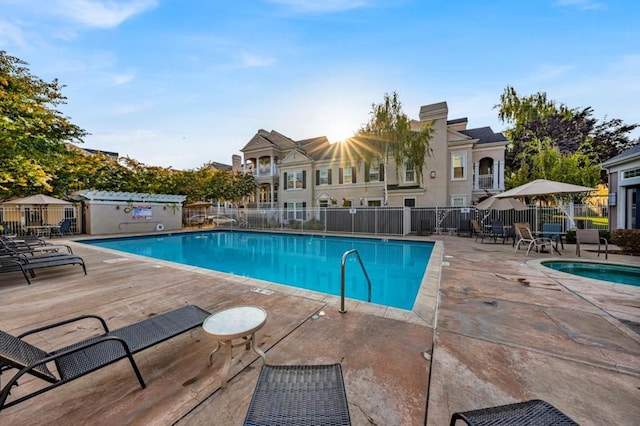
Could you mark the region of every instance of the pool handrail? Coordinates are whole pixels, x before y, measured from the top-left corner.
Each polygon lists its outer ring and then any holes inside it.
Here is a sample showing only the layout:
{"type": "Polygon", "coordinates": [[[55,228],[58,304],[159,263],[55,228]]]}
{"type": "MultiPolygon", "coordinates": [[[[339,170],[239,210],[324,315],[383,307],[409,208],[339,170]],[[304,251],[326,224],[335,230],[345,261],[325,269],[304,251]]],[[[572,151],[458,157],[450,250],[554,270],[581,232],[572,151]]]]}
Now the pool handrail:
{"type": "Polygon", "coordinates": [[[367,301],[371,303],[371,282],[365,268],[357,249],[351,249],[344,253],[342,257],[341,266],[341,306],[339,312],[343,314],[347,312],[345,308],[345,264],[347,259],[350,254],[355,254],[357,259],[358,260],[366,278],[368,283],[368,297],[367,301]]]}

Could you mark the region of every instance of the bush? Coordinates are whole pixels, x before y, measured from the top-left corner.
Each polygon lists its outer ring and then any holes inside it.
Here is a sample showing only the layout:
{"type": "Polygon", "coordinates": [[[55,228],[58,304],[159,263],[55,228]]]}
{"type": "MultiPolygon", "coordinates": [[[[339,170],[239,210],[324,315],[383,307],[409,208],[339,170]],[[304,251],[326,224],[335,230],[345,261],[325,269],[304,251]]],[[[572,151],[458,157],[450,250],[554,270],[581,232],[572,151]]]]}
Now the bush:
{"type": "Polygon", "coordinates": [[[640,255],[640,229],[618,229],[611,232],[611,242],[622,249],[625,254],[636,255],[640,255]]]}

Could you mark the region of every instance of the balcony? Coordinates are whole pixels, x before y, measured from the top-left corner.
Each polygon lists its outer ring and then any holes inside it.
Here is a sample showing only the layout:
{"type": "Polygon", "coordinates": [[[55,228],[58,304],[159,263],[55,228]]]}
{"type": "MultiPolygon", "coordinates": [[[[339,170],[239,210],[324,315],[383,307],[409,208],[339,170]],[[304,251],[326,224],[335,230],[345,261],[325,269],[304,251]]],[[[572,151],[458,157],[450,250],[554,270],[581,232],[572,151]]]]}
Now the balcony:
{"type": "Polygon", "coordinates": [[[494,175],[492,174],[486,174],[482,175],[478,175],[478,187],[473,189],[477,190],[492,189],[494,188],[494,175]]]}

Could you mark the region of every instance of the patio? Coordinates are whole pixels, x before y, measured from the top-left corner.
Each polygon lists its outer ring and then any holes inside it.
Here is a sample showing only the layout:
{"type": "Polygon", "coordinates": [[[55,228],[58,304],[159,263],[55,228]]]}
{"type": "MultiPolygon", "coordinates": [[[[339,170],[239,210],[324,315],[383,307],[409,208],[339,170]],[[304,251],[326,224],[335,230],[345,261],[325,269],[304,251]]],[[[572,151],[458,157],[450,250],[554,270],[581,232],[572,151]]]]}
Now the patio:
{"type": "MultiPolygon", "coordinates": [[[[40,272],[29,287],[20,274],[1,274],[0,294],[6,308],[0,312],[0,329],[15,334],[45,323],[89,312],[103,316],[114,329],[185,304],[195,304],[212,312],[235,305],[257,305],[269,312],[267,322],[255,338],[271,364],[342,363],[352,425],[445,425],[453,412],[537,398],[548,401],[581,424],[635,424],[640,415],[640,333],[640,287],[604,284],[536,267],[536,259],[549,259],[550,255],[533,253],[525,265],[523,252],[514,256],[511,244],[478,244],[472,239],[445,235],[424,238],[443,242],[442,256],[431,261],[442,265],[436,333],[421,308],[415,314],[350,301],[347,314],[338,314],[338,298],[223,274],[70,243],[87,264],[88,277],[59,267],[40,272]],[[324,315],[312,318],[320,310],[324,315]]],[[[262,362],[255,353],[235,348],[228,389],[219,389],[223,357],[214,355],[212,367],[207,367],[207,358],[215,343],[198,329],[135,355],[148,388],[141,390],[127,362],[120,362],[1,412],[0,424],[156,424],[169,425],[242,424],[262,362]]],[[[98,325],[88,322],[68,328],[67,333],[46,334],[32,341],[44,348],[59,347],[92,334],[98,325]]],[[[639,258],[612,254],[608,261],[640,265],[639,258]]],[[[17,396],[36,385],[37,379],[28,379],[12,391],[17,396]]],[[[573,258],[574,246],[565,244],[562,259],[573,258]]],[[[583,251],[582,259],[597,259],[596,253],[583,251]]]]}

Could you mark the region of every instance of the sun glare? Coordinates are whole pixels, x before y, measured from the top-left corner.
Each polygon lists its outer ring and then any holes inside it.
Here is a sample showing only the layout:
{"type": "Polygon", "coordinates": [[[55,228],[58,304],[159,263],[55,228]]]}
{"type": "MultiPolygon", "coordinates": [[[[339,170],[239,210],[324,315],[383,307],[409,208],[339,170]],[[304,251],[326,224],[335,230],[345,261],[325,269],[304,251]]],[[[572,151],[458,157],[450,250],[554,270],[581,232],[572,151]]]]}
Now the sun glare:
{"type": "Polygon", "coordinates": [[[343,142],[350,138],[354,137],[356,130],[348,128],[347,126],[332,126],[334,127],[327,132],[326,136],[331,143],[339,142],[343,142]]]}

